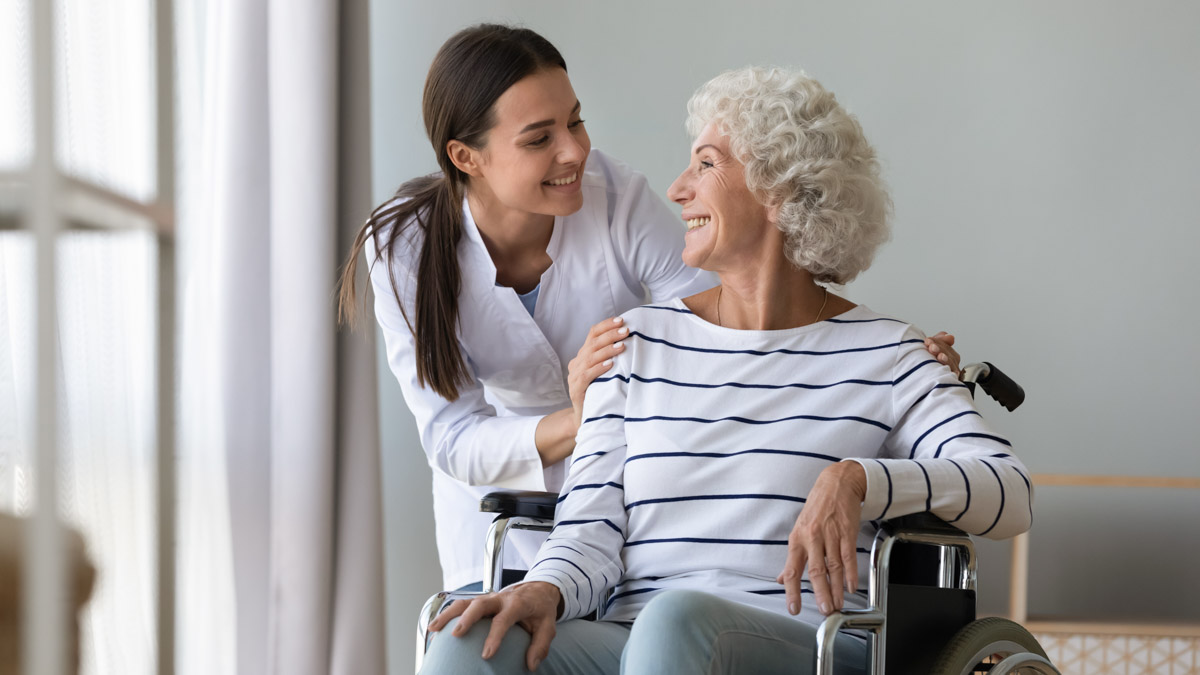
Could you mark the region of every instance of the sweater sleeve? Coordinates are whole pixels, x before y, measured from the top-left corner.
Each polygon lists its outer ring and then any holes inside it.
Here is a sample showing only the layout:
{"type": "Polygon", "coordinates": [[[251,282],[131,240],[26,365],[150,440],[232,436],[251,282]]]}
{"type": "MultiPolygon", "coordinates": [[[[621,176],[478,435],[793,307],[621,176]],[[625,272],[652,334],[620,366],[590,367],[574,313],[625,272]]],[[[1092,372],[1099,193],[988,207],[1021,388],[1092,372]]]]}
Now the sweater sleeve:
{"type": "MultiPolygon", "coordinates": [[[[389,365],[400,385],[405,400],[414,416],[423,449],[432,468],[468,485],[484,485],[535,491],[545,491],[544,469],[534,441],[535,431],[541,416],[499,416],[485,399],[483,386],[474,373],[469,356],[464,353],[469,379],[459,387],[459,398],[450,402],[418,381],[414,337],[401,311],[399,292],[410,318],[415,316],[415,272],[401,254],[377,259],[373,241],[368,238],[367,259],[374,296],[374,309],[385,343],[389,365]],[[395,291],[389,275],[389,266],[396,279],[395,291]]],[[[405,249],[399,240],[395,248],[405,249]]]]}
{"type": "MultiPolygon", "coordinates": [[[[623,574],[621,555],[627,536],[627,520],[624,501],[624,462],[627,449],[624,422],[628,375],[614,370],[608,375],[596,379],[587,390],[583,410],[583,417],[569,473],[560,496],[553,529],[524,580],[554,583],[562,594],[564,609],[560,621],[583,616],[595,610],[606,589],[616,584],[623,574]]],[[[630,359],[620,359],[613,363],[628,363],[630,359]]]]}
{"type": "Polygon", "coordinates": [[[1011,443],[989,427],[976,409],[968,387],[957,380],[948,368],[929,357],[923,346],[924,335],[910,325],[900,343],[893,374],[893,401],[895,425],[887,437],[881,458],[855,459],[866,471],[868,487],[862,515],[864,520],[878,520],[928,511],[966,532],[994,539],[1009,538],[1027,530],[1031,526],[1033,492],[1026,467],[1013,453],[1011,443]]]}

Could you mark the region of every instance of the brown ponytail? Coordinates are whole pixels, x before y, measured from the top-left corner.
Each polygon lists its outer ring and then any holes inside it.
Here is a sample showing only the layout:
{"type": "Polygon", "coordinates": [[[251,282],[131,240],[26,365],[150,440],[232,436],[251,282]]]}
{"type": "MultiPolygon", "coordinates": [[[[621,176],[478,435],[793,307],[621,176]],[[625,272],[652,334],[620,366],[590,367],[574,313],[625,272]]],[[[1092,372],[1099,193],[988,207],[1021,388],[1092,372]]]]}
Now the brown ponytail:
{"type": "Polygon", "coordinates": [[[423,98],[423,119],[443,173],[411,180],[400,187],[395,196],[407,199],[398,204],[391,200],[376,208],[358,233],[340,278],[339,316],[342,323],[356,324],[356,301],[355,278],[368,236],[372,238],[376,255],[370,266],[381,261],[387,266],[391,288],[415,341],[417,380],[451,402],[459,397],[459,386],[468,381],[466,364],[457,340],[458,300],[462,280],[456,251],[463,232],[462,201],[468,178],[450,160],[446,144],[455,139],[474,149],[484,147],[488,131],[494,126],[494,103],[511,85],[545,67],[567,68],[560,54],[547,40],[531,30],[484,23],[461,31],[449,39],[439,50],[427,76],[423,98]],[[423,235],[416,276],[415,319],[405,309],[392,264],[396,239],[415,223],[423,235]]]}

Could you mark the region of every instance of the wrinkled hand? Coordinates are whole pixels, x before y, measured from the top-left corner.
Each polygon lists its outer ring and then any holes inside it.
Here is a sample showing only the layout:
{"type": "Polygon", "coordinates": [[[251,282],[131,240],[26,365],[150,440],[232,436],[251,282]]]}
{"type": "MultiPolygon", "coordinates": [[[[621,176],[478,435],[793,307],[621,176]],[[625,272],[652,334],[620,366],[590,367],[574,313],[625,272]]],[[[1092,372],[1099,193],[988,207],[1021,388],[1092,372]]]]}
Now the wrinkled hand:
{"type": "Polygon", "coordinates": [[[924,341],[927,351],[940,362],[950,367],[955,376],[961,376],[960,363],[961,357],[953,348],[955,341],[954,335],[941,331],[935,335],[928,337],[924,341]]]}
{"type": "Polygon", "coordinates": [[[577,427],[582,421],[582,411],[584,395],[589,385],[599,376],[611,368],[613,357],[622,352],[624,348],[623,339],[629,334],[622,318],[618,317],[604,320],[593,326],[575,358],[568,363],[568,379],[569,391],[575,413],[577,427]]]}
{"type": "Polygon", "coordinates": [[[809,580],[820,612],[826,615],[843,607],[843,591],[856,592],[858,579],[856,544],[866,486],[866,473],[857,462],[843,461],[826,468],[819,476],[788,539],[788,556],[784,569],[776,581],[785,586],[789,613],[798,614],[801,608],[801,576],[807,564],[809,580]]]}
{"type": "Polygon", "coordinates": [[[550,644],[556,633],[556,624],[561,596],[557,587],[547,582],[532,582],[514,586],[497,593],[493,593],[469,600],[455,600],[429,626],[430,631],[440,631],[452,618],[461,617],[450,635],[461,638],[480,619],[492,616],[492,625],[482,653],[484,660],[489,659],[497,652],[504,636],[511,626],[518,625],[531,634],[531,642],[526,654],[526,666],[533,671],[548,655],[550,644]]]}

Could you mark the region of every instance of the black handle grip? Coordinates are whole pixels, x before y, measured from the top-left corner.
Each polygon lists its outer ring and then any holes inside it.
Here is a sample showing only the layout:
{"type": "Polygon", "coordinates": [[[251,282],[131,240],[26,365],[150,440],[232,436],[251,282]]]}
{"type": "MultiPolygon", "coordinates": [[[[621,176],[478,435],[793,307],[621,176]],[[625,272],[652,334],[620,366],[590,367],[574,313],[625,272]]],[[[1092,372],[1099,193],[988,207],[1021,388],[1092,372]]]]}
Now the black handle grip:
{"type": "Polygon", "coordinates": [[[549,521],[553,521],[557,502],[558,494],[545,492],[493,492],[485,495],[481,500],[480,511],[499,514],[505,516],[520,516],[543,519],[549,521]]]}
{"type": "Polygon", "coordinates": [[[989,362],[985,362],[991,372],[985,377],[980,379],[978,383],[989,395],[1008,410],[1012,411],[1022,404],[1025,398],[1025,393],[1023,388],[994,365],[989,362]]]}

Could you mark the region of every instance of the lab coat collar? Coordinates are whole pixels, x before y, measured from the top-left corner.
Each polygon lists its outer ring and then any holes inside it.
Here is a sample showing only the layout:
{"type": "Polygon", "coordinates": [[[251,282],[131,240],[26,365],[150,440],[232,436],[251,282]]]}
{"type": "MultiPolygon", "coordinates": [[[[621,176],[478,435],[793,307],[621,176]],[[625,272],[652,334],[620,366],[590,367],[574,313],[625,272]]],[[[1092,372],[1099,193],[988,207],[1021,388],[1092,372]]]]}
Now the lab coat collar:
{"type": "MultiPolygon", "coordinates": [[[[496,283],[496,269],[472,215],[468,199],[464,194],[463,201],[463,220],[464,232],[471,245],[472,269],[477,270],[486,277],[492,286],[496,283]]],[[[561,247],[563,217],[555,215],[551,237],[545,249],[552,261],[551,269],[557,260],[561,247]]]]}

